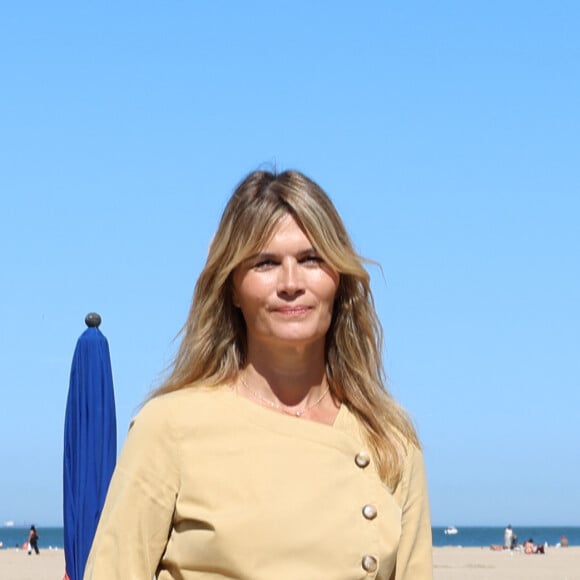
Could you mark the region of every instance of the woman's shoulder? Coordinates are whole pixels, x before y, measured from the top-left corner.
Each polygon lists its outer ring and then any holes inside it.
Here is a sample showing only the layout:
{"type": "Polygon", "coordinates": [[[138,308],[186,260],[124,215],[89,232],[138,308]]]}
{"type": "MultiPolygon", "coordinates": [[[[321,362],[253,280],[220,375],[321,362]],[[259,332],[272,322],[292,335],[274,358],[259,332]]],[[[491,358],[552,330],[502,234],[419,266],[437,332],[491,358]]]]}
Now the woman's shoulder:
{"type": "Polygon", "coordinates": [[[191,422],[193,417],[206,415],[216,408],[221,406],[224,398],[231,391],[225,386],[215,386],[195,385],[155,396],[146,401],[134,418],[132,422],[142,422],[155,423],[168,421],[175,425],[183,421],[191,422]]]}

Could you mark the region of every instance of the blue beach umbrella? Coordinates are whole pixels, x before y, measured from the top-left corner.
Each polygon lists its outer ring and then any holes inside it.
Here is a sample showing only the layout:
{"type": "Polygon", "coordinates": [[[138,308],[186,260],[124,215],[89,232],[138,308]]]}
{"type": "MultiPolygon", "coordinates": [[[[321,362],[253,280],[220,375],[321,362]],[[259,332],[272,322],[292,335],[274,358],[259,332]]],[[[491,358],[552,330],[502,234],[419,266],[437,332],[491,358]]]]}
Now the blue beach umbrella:
{"type": "Polygon", "coordinates": [[[81,580],[116,461],[116,417],[112,373],[108,343],[99,329],[101,318],[98,314],[91,313],[84,319],[88,327],[78,339],[73,358],[65,417],[63,474],[63,495],[64,539],[66,572],[70,580],[81,580]]]}

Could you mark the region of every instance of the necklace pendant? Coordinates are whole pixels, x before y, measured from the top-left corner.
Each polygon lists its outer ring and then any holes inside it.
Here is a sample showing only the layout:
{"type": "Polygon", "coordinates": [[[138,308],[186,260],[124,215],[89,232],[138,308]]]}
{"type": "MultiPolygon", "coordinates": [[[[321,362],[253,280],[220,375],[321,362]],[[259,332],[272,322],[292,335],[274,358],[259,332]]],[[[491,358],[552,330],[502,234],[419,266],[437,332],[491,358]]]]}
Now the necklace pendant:
{"type": "Polygon", "coordinates": [[[300,411],[295,411],[294,415],[297,417],[301,417],[304,411],[305,410],[298,410],[300,411]]]}

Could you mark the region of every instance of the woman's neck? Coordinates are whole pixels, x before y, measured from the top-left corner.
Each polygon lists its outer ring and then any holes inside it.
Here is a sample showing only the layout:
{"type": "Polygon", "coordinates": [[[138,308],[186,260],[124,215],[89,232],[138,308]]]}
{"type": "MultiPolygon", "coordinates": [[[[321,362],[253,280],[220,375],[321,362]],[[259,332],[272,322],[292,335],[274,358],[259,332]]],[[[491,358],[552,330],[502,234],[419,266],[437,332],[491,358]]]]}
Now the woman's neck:
{"type": "Polygon", "coordinates": [[[297,405],[307,399],[311,399],[328,387],[325,371],[324,350],[315,346],[302,349],[282,349],[248,348],[247,366],[242,372],[242,377],[245,384],[253,390],[265,396],[272,396],[285,405],[292,406],[297,405]]]}

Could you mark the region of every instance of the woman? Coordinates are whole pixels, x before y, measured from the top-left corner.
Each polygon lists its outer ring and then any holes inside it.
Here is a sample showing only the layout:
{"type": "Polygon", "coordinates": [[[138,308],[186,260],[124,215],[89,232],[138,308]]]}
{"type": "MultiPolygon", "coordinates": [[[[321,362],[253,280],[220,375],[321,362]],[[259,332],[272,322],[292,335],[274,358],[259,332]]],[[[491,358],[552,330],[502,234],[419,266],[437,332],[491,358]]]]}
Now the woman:
{"type": "Polygon", "coordinates": [[[431,534],[423,461],[417,436],[407,416],[384,389],[381,356],[381,333],[366,272],[331,201],[318,185],[298,172],[270,173],[257,170],[242,181],[227,204],[194,293],[191,309],[170,375],[133,421],[114,475],[84,577],[90,579],[166,579],[335,580],[365,578],[420,580],[431,578],[431,534]]]}
{"type": "Polygon", "coordinates": [[[36,529],[34,525],[32,525],[29,530],[28,547],[28,555],[31,555],[33,549],[37,556],[39,553],[38,542],[39,536],[36,529]]]}

